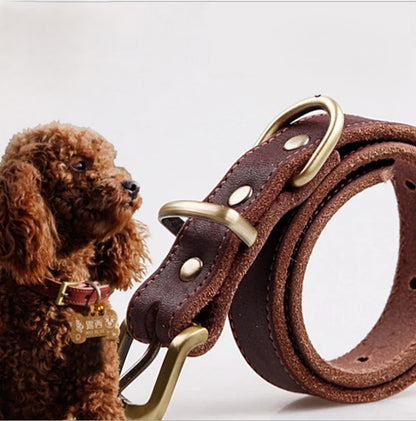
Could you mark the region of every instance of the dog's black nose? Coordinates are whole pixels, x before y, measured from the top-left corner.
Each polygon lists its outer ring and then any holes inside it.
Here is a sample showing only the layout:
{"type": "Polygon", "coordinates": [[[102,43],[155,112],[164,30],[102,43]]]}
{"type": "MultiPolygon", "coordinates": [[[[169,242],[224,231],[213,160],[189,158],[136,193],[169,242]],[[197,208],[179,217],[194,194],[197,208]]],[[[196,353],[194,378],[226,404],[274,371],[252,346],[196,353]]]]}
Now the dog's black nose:
{"type": "Polygon", "coordinates": [[[135,181],[131,180],[130,181],[126,181],[122,183],[122,186],[126,189],[128,190],[129,194],[132,199],[135,199],[138,195],[140,188],[139,184],[135,181]]]}

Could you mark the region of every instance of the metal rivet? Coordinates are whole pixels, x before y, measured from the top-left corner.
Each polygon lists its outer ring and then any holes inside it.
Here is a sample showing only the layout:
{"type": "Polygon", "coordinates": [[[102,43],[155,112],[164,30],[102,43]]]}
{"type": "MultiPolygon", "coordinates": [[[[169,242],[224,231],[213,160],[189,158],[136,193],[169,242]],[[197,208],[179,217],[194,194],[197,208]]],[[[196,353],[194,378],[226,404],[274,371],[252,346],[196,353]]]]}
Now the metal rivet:
{"type": "Polygon", "coordinates": [[[201,270],[203,266],[203,264],[202,260],[196,257],[193,257],[184,262],[180,270],[180,279],[185,282],[188,282],[193,280],[197,277],[201,270]]]}
{"type": "Polygon", "coordinates": [[[311,138],[307,135],[299,135],[293,137],[286,141],[284,145],[284,149],[287,150],[293,150],[305,145],[309,143],[310,139],[311,138]]]}
{"type": "Polygon", "coordinates": [[[253,188],[247,185],[244,185],[235,190],[230,196],[228,200],[228,205],[232,207],[237,205],[243,202],[252,196],[253,192],[253,188]]]}

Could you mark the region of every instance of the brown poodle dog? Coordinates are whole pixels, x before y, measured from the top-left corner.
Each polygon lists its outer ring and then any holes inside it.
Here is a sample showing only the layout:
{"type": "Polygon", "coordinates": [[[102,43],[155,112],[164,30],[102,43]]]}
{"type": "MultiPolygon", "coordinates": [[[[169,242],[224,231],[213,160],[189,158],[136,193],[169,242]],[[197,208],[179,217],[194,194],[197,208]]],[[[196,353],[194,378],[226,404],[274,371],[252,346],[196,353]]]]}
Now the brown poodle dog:
{"type": "Polygon", "coordinates": [[[80,345],[71,342],[69,318],[75,313],[89,314],[89,307],[57,306],[52,299],[33,290],[35,286],[44,285],[47,280],[84,282],[91,281],[110,285],[110,289],[126,289],[131,286],[131,281],[142,279],[147,252],[143,240],[145,227],[131,218],[142,202],[137,187],[125,170],[114,165],[115,152],[112,146],[96,133],[88,129],[54,123],[25,131],[13,137],[0,164],[0,418],[13,419],[124,419],[122,404],[118,397],[118,361],[116,341],[105,338],[90,338],[80,345]]]}

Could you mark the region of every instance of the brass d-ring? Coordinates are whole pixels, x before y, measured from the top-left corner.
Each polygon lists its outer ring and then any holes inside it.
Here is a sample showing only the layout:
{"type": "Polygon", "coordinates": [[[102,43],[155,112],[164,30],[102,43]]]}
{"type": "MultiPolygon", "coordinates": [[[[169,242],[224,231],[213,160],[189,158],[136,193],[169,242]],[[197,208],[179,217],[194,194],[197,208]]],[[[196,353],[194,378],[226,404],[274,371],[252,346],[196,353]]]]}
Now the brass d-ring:
{"type": "Polygon", "coordinates": [[[174,201],[166,204],[159,210],[159,221],[175,234],[177,234],[184,221],[177,217],[197,217],[217,222],[227,227],[239,237],[247,246],[251,247],[254,243],[257,237],[257,230],[243,217],[235,210],[225,206],[211,203],[194,201],[174,201]]]}
{"type": "Polygon", "coordinates": [[[297,119],[306,113],[316,110],[322,109],[328,113],[330,118],[329,125],[326,133],[309,160],[299,174],[293,177],[292,184],[296,187],[304,186],[314,178],[321,168],[335,147],[342,133],[344,125],[344,115],[339,105],[333,99],[319,95],[302,101],[289,108],[280,114],[269,127],[265,130],[257,144],[261,143],[272,136],[275,132],[297,119]]]}
{"type": "Polygon", "coordinates": [[[97,294],[97,298],[95,302],[94,306],[96,306],[101,302],[102,296],[101,291],[98,285],[91,281],[84,281],[93,288],[97,294]]]}

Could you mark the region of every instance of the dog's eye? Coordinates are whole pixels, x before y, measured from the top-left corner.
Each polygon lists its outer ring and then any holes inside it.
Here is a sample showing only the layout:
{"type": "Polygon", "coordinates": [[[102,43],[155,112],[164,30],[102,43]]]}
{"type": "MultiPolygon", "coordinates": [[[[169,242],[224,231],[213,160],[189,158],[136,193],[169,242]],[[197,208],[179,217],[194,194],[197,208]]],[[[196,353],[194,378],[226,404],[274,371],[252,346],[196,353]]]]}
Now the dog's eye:
{"type": "Polygon", "coordinates": [[[82,172],[86,170],[87,169],[87,165],[86,162],[81,160],[71,165],[71,166],[74,170],[78,172],[82,172]]]}

